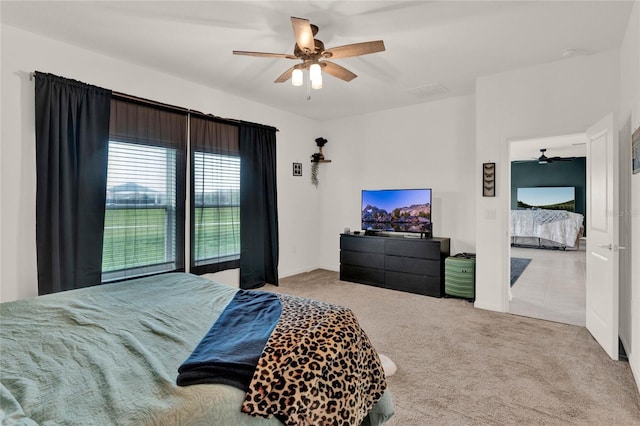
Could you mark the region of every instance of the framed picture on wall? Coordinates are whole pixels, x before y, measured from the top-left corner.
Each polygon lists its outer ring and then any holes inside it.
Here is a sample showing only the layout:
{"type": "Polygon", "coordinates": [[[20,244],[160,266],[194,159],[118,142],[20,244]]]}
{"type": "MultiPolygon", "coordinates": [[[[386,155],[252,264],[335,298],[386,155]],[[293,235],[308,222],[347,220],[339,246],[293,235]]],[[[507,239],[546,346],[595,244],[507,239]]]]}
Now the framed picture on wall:
{"type": "Polygon", "coordinates": [[[483,163],[483,197],[495,197],[495,163],[483,163]]]}
{"type": "Polygon", "coordinates": [[[632,170],[633,174],[640,173],[640,127],[636,129],[632,136],[632,170]]]}

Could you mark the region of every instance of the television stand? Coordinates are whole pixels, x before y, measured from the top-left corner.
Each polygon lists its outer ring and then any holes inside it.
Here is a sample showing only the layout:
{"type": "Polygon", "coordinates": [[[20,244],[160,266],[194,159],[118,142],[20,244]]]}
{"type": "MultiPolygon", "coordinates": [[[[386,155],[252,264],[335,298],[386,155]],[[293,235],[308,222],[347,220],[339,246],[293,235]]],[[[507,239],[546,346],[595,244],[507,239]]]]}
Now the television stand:
{"type": "Polygon", "coordinates": [[[353,282],[414,293],[437,297],[444,297],[444,261],[450,254],[450,239],[438,237],[428,238],[406,238],[402,236],[388,236],[357,235],[349,233],[340,235],[340,280],[353,282]]]}

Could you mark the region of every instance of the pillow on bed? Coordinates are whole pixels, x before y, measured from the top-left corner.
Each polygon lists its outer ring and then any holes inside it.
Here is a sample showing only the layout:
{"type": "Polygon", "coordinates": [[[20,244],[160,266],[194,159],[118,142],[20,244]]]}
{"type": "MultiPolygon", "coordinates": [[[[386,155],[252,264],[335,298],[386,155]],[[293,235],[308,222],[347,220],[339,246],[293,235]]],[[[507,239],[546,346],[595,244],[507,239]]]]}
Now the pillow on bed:
{"type": "Polygon", "coordinates": [[[385,355],[381,354],[378,354],[386,377],[389,377],[393,375],[397,370],[397,368],[395,364],[390,358],[385,355]]]}

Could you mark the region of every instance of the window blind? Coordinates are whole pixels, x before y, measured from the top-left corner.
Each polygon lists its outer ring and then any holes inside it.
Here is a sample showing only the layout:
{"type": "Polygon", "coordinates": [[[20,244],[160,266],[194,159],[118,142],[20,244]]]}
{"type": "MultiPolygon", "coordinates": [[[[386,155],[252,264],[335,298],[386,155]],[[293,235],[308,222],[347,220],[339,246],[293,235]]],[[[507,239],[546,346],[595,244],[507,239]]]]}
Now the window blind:
{"type": "Polygon", "coordinates": [[[223,262],[237,259],[240,252],[239,241],[240,221],[239,212],[240,184],[240,158],[236,157],[200,152],[194,152],[194,159],[194,228],[195,239],[194,244],[195,267],[214,262],[223,262]]]}
{"type": "Polygon", "coordinates": [[[176,149],[110,141],[109,146],[106,205],[103,250],[103,281],[176,269],[176,149]]]}

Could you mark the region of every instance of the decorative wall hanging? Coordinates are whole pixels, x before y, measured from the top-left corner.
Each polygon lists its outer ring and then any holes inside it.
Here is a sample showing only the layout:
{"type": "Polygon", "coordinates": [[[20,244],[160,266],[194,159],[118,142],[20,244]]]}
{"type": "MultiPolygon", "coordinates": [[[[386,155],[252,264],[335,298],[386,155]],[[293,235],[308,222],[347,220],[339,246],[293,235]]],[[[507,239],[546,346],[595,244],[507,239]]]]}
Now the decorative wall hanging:
{"type": "Polygon", "coordinates": [[[328,141],[327,139],[320,137],[315,139],[316,145],[317,145],[319,150],[318,153],[314,153],[312,156],[312,161],[314,162],[327,161],[331,161],[329,160],[325,160],[325,158],[323,152],[323,147],[328,141]]]}
{"type": "Polygon", "coordinates": [[[495,163],[483,163],[483,197],[495,197],[495,163]]]}
{"type": "Polygon", "coordinates": [[[635,174],[640,172],[640,127],[632,134],[632,173],[635,174]]]}
{"type": "Polygon", "coordinates": [[[311,181],[313,185],[317,187],[319,182],[318,179],[318,163],[329,163],[332,161],[325,159],[322,148],[328,141],[327,139],[320,137],[315,139],[316,144],[318,147],[319,151],[311,155],[311,181]]]}

